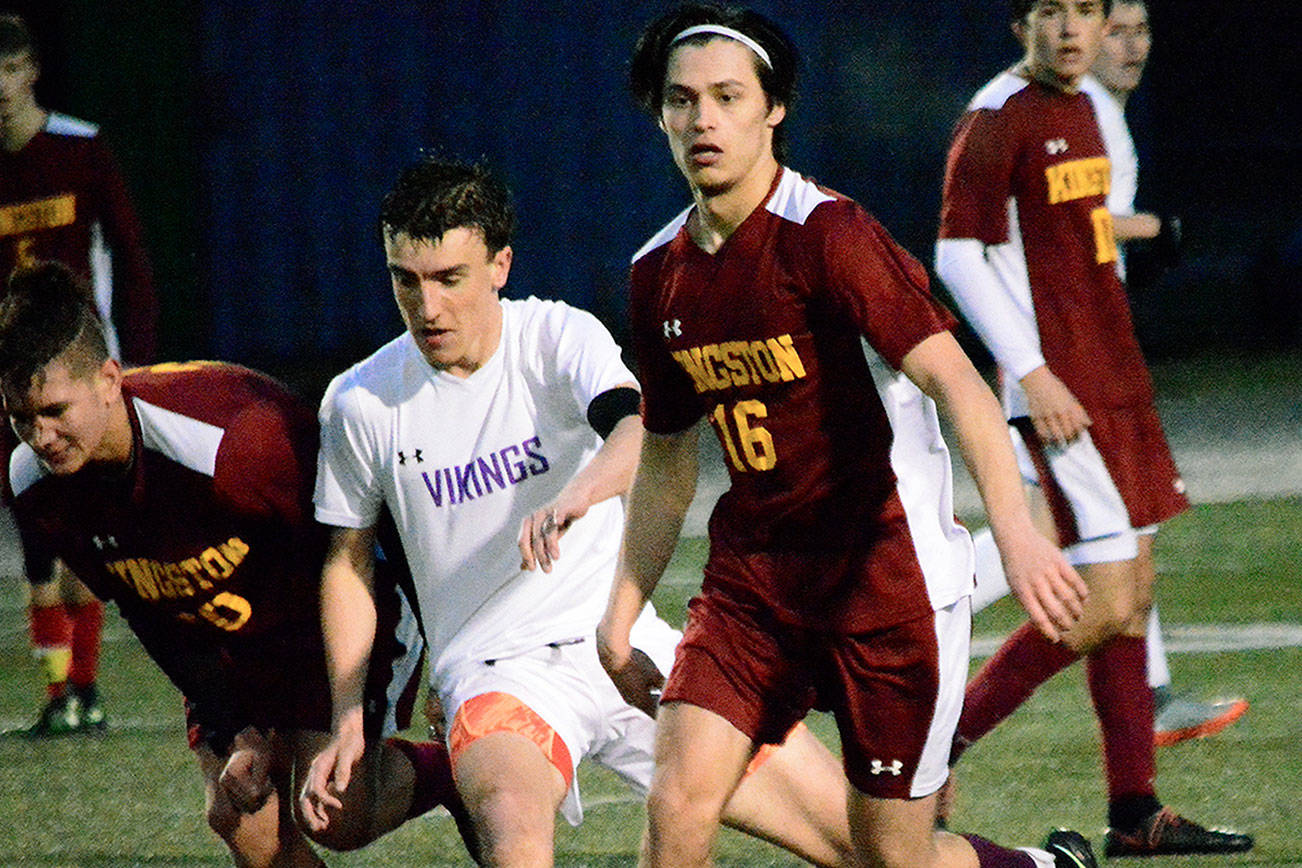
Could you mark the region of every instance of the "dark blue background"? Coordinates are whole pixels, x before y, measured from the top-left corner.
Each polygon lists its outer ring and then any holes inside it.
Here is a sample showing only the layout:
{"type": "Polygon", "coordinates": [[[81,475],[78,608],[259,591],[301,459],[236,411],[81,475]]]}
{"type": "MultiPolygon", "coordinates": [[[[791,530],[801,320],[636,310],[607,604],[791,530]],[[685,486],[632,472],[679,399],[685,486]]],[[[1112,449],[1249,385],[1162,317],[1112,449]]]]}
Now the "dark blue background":
{"type": "MultiPolygon", "coordinates": [[[[291,2],[113,3],[65,0],[26,5],[48,46],[44,95],[53,104],[104,122],[137,194],[160,273],[169,356],[216,356],[276,369],[331,370],[372,350],[400,327],[392,308],[374,224],[375,207],[399,168],[425,147],[495,163],[515,188],[522,225],[509,293],[564,298],[589,308],[622,333],[625,267],[631,252],[689,201],[658,130],[633,108],[624,86],[626,57],[642,25],[667,6],[649,2],[291,2]]],[[[1141,204],[1184,215],[1189,244],[1183,265],[1134,302],[1141,335],[1152,354],[1169,355],[1212,349],[1298,346],[1302,242],[1297,6],[1285,4],[1152,2],[1157,41],[1148,76],[1130,109],[1142,157],[1141,204]]],[[[1019,55],[1000,0],[828,3],[770,1],[752,4],[785,25],[804,55],[804,81],[791,121],[792,166],[862,201],[916,256],[930,261],[945,151],[953,124],[973,91],[1019,55]]]]}

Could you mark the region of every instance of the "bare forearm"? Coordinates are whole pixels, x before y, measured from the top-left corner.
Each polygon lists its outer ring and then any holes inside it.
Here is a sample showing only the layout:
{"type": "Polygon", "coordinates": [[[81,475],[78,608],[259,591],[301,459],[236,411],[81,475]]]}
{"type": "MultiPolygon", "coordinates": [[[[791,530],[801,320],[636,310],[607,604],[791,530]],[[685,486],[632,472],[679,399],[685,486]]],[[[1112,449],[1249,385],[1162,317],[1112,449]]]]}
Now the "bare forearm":
{"type": "Polygon", "coordinates": [[[1116,241],[1123,242],[1131,240],[1156,238],[1161,231],[1162,223],[1161,219],[1154,214],[1142,213],[1127,215],[1113,215],[1113,228],[1116,241]]]}
{"type": "Polygon", "coordinates": [[[332,544],[332,552],[323,569],[321,588],[321,617],[328,675],[330,681],[333,706],[333,724],[336,730],[345,717],[355,717],[361,711],[366,674],[372,649],[376,624],[376,612],[372,586],[371,564],[369,559],[354,556],[348,548],[332,544]]]}
{"type": "Polygon", "coordinates": [[[647,434],[644,439],[638,471],[629,497],[625,534],[608,613],[610,624],[629,628],[658,583],[676,546],[686,512],[694,495],[697,472],[696,448],[697,432],[693,429],[689,432],[669,437],[647,434]]]}
{"type": "Polygon", "coordinates": [[[628,493],[632,485],[641,448],[643,431],[640,419],[636,416],[627,416],[617,424],[594,457],[567,485],[558,500],[567,501],[572,496],[577,497],[588,506],[601,502],[611,497],[628,493]]]}

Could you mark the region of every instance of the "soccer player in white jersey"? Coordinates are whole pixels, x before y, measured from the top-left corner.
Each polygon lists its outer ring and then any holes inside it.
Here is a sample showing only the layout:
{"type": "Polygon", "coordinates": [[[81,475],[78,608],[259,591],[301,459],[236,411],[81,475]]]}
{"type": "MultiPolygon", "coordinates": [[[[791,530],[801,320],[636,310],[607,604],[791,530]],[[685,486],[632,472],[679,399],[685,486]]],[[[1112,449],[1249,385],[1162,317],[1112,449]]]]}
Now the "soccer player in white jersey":
{"type": "MultiPolygon", "coordinates": [[[[1098,55],[1089,74],[1081,79],[1080,88],[1091,101],[1111,166],[1111,184],[1106,203],[1112,215],[1116,241],[1161,240],[1157,246],[1174,249],[1180,231],[1178,218],[1135,210],[1138,181],[1138,162],[1136,149],[1124,116],[1125,104],[1142,79],[1152,42],[1146,0],[1114,0],[1098,55]]],[[[1246,711],[1249,703],[1240,697],[1203,703],[1173,691],[1156,605],[1151,612],[1146,636],[1148,680],[1154,691],[1154,736],[1157,746],[1169,746],[1185,740],[1215,734],[1239,719],[1246,711]]],[[[991,532],[985,528],[973,535],[977,558],[977,590],[972,599],[975,613],[1009,592],[991,532]]],[[[1049,516],[1032,474],[1030,497],[1043,517],[1049,516]]],[[[1117,265],[1119,276],[1126,277],[1124,250],[1118,249],[1117,265]]]]}
{"type": "MultiPolygon", "coordinates": [[[[436,725],[448,738],[456,782],[473,819],[484,861],[496,865],[551,865],[555,813],[577,824],[583,815],[574,768],[586,756],[612,769],[640,793],[648,791],[653,767],[654,720],[622,699],[597,659],[593,634],[609,593],[623,525],[621,496],[630,485],[642,439],[636,383],[611,336],[593,316],[559,302],[499,299],[512,263],[513,211],[506,186],[482,168],[428,159],[405,170],[383,203],[380,222],[393,292],[408,331],[332,381],[321,406],[323,433],[316,492],[316,518],[333,527],[333,541],[322,576],[323,618],[334,700],[334,739],[315,761],[299,801],[310,829],[322,829],[362,750],[362,683],[373,630],[370,580],[377,519],[382,505],[391,511],[413,573],[415,597],[428,645],[436,725]]],[[[728,822],[819,864],[842,864],[850,848],[843,779],[836,759],[804,727],[796,727],[783,746],[763,756],[727,806],[728,822]]],[[[646,607],[633,641],[662,671],[668,671],[679,636],[646,607]]]]}

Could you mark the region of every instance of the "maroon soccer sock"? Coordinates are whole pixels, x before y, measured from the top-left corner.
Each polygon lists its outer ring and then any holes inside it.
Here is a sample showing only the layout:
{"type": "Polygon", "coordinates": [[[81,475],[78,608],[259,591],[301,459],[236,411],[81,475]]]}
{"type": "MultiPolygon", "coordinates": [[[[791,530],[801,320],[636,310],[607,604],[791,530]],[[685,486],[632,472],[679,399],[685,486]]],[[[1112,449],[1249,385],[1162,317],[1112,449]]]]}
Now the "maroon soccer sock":
{"type": "Polygon", "coordinates": [[[1156,771],[1153,726],[1154,711],[1152,693],[1147,684],[1145,640],[1141,637],[1120,636],[1090,654],[1086,665],[1089,688],[1101,729],[1109,798],[1113,801],[1139,796],[1154,797],[1156,771]]]}
{"type": "Polygon", "coordinates": [[[965,835],[964,837],[976,851],[979,868],[1036,868],[1037,862],[1027,853],[1002,847],[976,835],[965,835]]]}
{"type": "Polygon", "coordinates": [[[439,805],[448,805],[451,811],[464,811],[453,780],[449,752],[442,742],[414,742],[392,736],[384,742],[401,751],[412,764],[415,775],[411,805],[407,815],[408,819],[419,817],[439,805]]]}
{"type": "Polygon", "coordinates": [[[72,640],[73,624],[64,605],[60,604],[52,606],[29,606],[29,625],[31,642],[34,650],[41,662],[46,680],[48,697],[53,698],[64,694],[69,665],[70,647],[72,640]]]}
{"type": "Polygon", "coordinates": [[[1078,655],[1066,645],[1050,642],[1032,624],[1027,623],[1013,633],[971,681],[966,690],[963,710],[956,732],[954,749],[950,759],[952,765],[966,747],[986,734],[1030,697],[1039,686],[1077,659],[1078,655]]]}
{"type": "Polygon", "coordinates": [[[101,637],[104,619],[104,607],[102,602],[97,599],[84,604],[68,606],[72,624],[71,639],[71,648],[72,654],[68,679],[76,687],[86,688],[96,682],[101,646],[101,637]]]}

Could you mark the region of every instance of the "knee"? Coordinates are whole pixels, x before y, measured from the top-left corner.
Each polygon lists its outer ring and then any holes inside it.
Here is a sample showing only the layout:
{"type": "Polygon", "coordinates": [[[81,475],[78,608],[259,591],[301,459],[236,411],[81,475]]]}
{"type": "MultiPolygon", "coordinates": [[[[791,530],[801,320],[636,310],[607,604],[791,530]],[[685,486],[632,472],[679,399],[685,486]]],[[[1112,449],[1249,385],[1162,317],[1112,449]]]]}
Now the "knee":
{"type": "Polygon", "coordinates": [[[664,835],[672,837],[694,834],[704,829],[708,834],[721,820],[723,806],[714,804],[672,781],[661,781],[652,789],[646,804],[648,822],[653,835],[664,835]]]}

